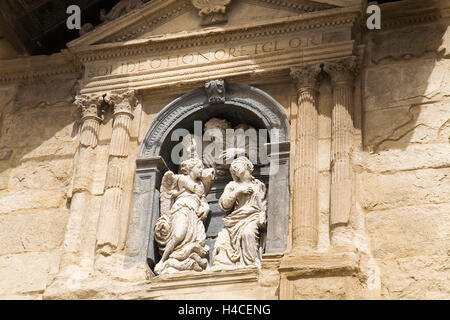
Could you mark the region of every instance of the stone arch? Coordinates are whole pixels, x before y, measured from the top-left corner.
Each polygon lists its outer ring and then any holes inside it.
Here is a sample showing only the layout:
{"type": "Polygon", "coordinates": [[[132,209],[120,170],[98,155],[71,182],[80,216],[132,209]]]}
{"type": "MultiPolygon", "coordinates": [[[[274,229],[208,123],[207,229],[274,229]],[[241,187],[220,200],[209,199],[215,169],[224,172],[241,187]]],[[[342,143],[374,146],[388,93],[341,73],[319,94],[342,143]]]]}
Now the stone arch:
{"type": "Polygon", "coordinates": [[[221,111],[234,109],[250,118],[257,127],[269,130],[269,152],[270,170],[275,169],[268,177],[269,189],[267,193],[268,203],[268,225],[266,235],[266,253],[281,253],[285,251],[288,232],[289,202],[289,122],[281,105],[265,92],[252,86],[240,84],[227,84],[225,96],[220,103],[211,103],[206,89],[200,88],[191,91],[174,100],[161,110],[152,123],[138,152],[138,156],[134,192],[133,205],[128,235],[126,252],[127,258],[125,264],[129,266],[148,262],[151,267],[156,263],[157,251],[153,239],[153,227],[156,220],[159,216],[159,187],[162,176],[168,169],[175,170],[168,162],[168,156],[165,152],[172,131],[182,124],[184,120],[203,115],[215,115],[221,111]],[[278,129],[278,138],[276,143],[272,143],[271,129],[278,129]]]}

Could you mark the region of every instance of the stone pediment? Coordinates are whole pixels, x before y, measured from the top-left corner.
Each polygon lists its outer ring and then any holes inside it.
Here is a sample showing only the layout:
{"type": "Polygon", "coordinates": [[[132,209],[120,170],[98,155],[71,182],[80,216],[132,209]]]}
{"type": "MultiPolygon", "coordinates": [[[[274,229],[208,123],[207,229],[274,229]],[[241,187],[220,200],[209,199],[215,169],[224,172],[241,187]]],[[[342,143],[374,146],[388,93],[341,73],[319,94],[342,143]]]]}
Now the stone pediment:
{"type": "Polygon", "coordinates": [[[99,26],[90,32],[69,43],[67,47],[83,47],[97,44],[116,43],[142,39],[149,39],[166,35],[183,34],[209,29],[223,29],[234,27],[244,26],[250,22],[259,22],[263,23],[278,18],[282,18],[342,7],[347,7],[361,4],[361,0],[249,0],[152,0],[139,8],[115,19],[99,26]],[[220,15],[225,14],[225,21],[221,21],[217,24],[211,24],[205,23],[208,19],[205,14],[214,10],[220,15]],[[202,9],[205,3],[222,3],[223,6],[202,9]],[[220,7],[223,9],[216,10],[220,7]]]}

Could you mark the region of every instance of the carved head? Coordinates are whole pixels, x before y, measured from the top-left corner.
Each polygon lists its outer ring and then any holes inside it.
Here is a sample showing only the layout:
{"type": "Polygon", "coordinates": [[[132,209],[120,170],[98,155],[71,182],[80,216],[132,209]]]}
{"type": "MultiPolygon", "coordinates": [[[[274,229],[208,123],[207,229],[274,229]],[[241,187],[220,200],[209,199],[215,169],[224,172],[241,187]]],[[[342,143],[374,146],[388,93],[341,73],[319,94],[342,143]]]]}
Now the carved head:
{"type": "Polygon", "coordinates": [[[201,174],[204,167],[202,162],[200,159],[196,158],[192,158],[187,160],[186,160],[181,163],[180,166],[179,172],[184,175],[189,175],[193,176],[194,179],[201,177],[201,174]]]}
{"type": "Polygon", "coordinates": [[[221,138],[224,142],[226,133],[226,129],[231,129],[232,127],[230,123],[227,120],[218,118],[212,118],[206,122],[204,126],[204,130],[212,137],[212,140],[216,141],[221,138]],[[219,132],[216,130],[220,130],[220,132],[222,136],[220,138],[219,132]]]}
{"type": "Polygon", "coordinates": [[[253,164],[252,164],[248,158],[244,157],[239,157],[232,161],[230,168],[230,172],[232,176],[234,181],[240,181],[246,178],[251,178],[251,173],[253,172],[254,168],[253,164]]]}

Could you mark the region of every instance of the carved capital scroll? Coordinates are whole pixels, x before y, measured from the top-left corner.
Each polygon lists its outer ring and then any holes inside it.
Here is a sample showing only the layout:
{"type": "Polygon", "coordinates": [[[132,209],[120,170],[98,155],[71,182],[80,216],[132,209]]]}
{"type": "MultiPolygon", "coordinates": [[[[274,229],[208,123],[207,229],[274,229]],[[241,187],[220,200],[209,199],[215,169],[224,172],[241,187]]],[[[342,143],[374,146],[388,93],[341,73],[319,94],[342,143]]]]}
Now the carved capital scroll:
{"type": "Polygon", "coordinates": [[[99,129],[103,114],[104,109],[103,100],[103,96],[92,96],[82,95],[76,97],[74,103],[78,110],[80,114],[81,129],[80,132],[80,142],[81,146],[95,148],[97,144],[97,138],[99,129]]]}
{"type": "Polygon", "coordinates": [[[114,118],[115,117],[120,114],[126,114],[133,118],[134,118],[134,113],[137,103],[136,94],[135,96],[135,91],[126,91],[128,92],[117,94],[107,94],[104,99],[106,103],[113,107],[114,118]]]}
{"type": "Polygon", "coordinates": [[[290,74],[292,78],[296,81],[298,91],[299,90],[303,90],[309,88],[314,89],[316,92],[318,89],[318,84],[320,80],[320,74],[321,70],[320,65],[316,64],[315,65],[299,66],[292,67],[290,74]]]}
{"type": "Polygon", "coordinates": [[[358,72],[358,65],[355,57],[346,58],[346,59],[330,62],[324,63],[324,70],[330,75],[333,86],[334,87],[342,85],[345,86],[353,86],[355,77],[358,72]]]}

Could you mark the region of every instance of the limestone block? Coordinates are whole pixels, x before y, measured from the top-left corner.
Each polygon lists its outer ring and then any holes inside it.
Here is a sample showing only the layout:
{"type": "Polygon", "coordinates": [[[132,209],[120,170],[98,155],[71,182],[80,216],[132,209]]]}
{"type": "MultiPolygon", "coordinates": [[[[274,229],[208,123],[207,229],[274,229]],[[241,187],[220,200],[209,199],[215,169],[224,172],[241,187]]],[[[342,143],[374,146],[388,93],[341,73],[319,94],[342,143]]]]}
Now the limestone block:
{"type": "Polygon", "coordinates": [[[78,144],[76,137],[75,137],[70,141],[61,141],[56,139],[52,139],[44,141],[38,146],[32,146],[16,149],[12,159],[15,165],[18,165],[21,161],[32,160],[45,160],[66,159],[73,158],[77,148],[78,144]]]}
{"type": "Polygon", "coordinates": [[[56,252],[47,252],[43,253],[30,253],[2,256],[0,258],[0,296],[5,295],[10,295],[18,293],[35,292],[43,291],[45,288],[49,277],[57,272],[59,263],[59,254],[56,252]]]}
{"type": "Polygon", "coordinates": [[[40,106],[53,105],[59,103],[71,103],[74,99],[76,79],[46,79],[39,81],[25,84],[21,84],[18,88],[17,96],[14,105],[14,111],[25,110],[40,106]],[[51,90],[47,89],[51,88],[51,90]]]}
{"type": "Polygon", "coordinates": [[[65,196],[64,192],[58,191],[27,190],[27,191],[10,192],[6,193],[0,195],[0,214],[10,213],[21,210],[40,209],[58,208],[62,206],[65,202],[65,196]]]}
{"type": "Polygon", "coordinates": [[[406,170],[411,170],[429,168],[435,168],[450,167],[450,143],[445,143],[437,144],[409,145],[403,149],[391,149],[380,151],[379,153],[366,155],[366,159],[365,168],[371,172],[392,172],[406,170]]]}
{"type": "Polygon", "coordinates": [[[380,150],[406,148],[407,145],[415,143],[417,144],[434,143],[439,141],[439,135],[442,135],[441,131],[446,127],[450,117],[450,113],[449,102],[441,102],[427,105],[416,105],[366,112],[365,119],[365,145],[371,150],[377,152],[380,150]]]}
{"type": "Polygon", "coordinates": [[[54,109],[47,108],[29,112],[8,114],[4,115],[3,127],[1,132],[0,147],[9,147],[14,148],[28,146],[39,146],[45,141],[51,140],[57,142],[70,142],[74,140],[74,125],[75,115],[70,107],[68,106],[64,108],[54,109]]]}
{"type": "Polygon", "coordinates": [[[431,26],[417,26],[391,32],[378,34],[373,37],[373,44],[371,47],[371,55],[373,63],[378,63],[385,61],[398,60],[404,58],[419,57],[429,53],[444,55],[449,54],[448,47],[450,34],[447,30],[447,26],[443,25],[435,25],[431,26]]]}
{"type": "Polygon", "coordinates": [[[444,204],[440,205],[428,205],[394,209],[395,210],[375,211],[367,213],[367,231],[371,240],[373,253],[378,259],[401,258],[410,256],[429,255],[446,255],[450,245],[450,204],[444,204]]]}
{"type": "Polygon", "coordinates": [[[25,214],[9,216],[0,216],[0,255],[33,251],[50,251],[60,246],[64,239],[65,227],[67,222],[68,214],[68,210],[53,210],[51,211],[44,211],[34,214],[25,214]]]}
{"type": "Polygon", "coordinates": [[[362,177],[361,196],[361,203],[364,209],[373,210],[389,209],[407,206],[414,206],[424,204],[432,204],[447,203],[450,198],[450,168],[443,168],[441,169],[429,169],[392,173],[394,174],[383,174],[363,173],[362,177]]]}
{"type": "Polygon", "coordinates": [[[307,300],[314,299],[312,300],[322,299],[331,300],[354,299],[364,299],[363,286],[358,277],[350,276],[344,277],[325,277],[315,278],[317,277],[300,279],[295,280],[294,287],[294,299],[299,300],[307,300]]]}
{"type": "Polygon", "coordinates": [[[62,189],[68,186],[72,173],[72,167],[73,159],[69,158],[49,161],[26,161],[22,163],[17,167],[12,169],[10,173],[9,189],[12,190],[35,189],[46,190],[62,189]]]}
{"type": "Polygon", "coordinates": [[[389,299],[443,299],[448,300],[450,297],[450,280],[448,276],[450,263],[450,259],[448,255],[442,256],[420,256],[379,261],[381,272],[382,297],[389,299]]]}
{"type": "Polygon", "coordinates": [[[433,98],[437,98],[450,95],[449,76],[450,78],[450,61],[444,59],[439,61],[432,59],[417,59],[410,63],[406,64],[391,65],[368,69],[365,74],[365,90],[364,94],[366,111],[386,108],[390,106],[397,106],[408,103],[419,103],[428,101],[433,98]]]}

